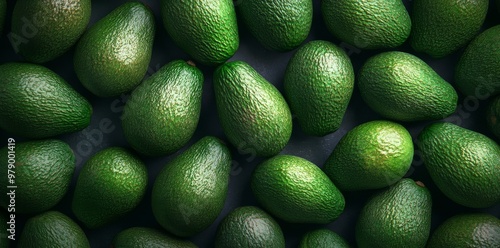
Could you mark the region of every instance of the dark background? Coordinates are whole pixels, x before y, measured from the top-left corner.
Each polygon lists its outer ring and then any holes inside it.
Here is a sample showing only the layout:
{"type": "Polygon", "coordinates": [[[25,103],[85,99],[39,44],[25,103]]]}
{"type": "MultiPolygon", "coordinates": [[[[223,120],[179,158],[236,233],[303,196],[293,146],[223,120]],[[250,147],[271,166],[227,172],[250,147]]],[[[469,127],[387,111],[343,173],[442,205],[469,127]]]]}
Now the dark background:
{"type": "MultiPolygon", "coordinates": [[[[94,96],[81,85],[73,70],[73,49],[63,56],[44,65],[60,75],[92,103],[94,112],[90,126],[83,131],[57,137],[69,143],[77,156],[77,166],[72,185],[65,197],[54,209],[59,211],[75,219],[70,207],[71,200],[77,175],[84,162],[95,153],[107,147],[114,146],[129,147],[123,135],[120,120],[122,109],[127,96],[108,98],[98,98],[94,96]],[[100,122],[110,126],[108,130],[100,130],[100,122]]],[[[212,85],[213,67],[200,66],[205,76],[202,110],[199,125],[195,134],[187,145],[176,153],[166,157],[152,158],[142,157],[149,169],[149,181],[147,193],[138,207],[119,221],[95,230],[88,230],[79,223],[85,231],[93,247],[109,247],[112,239],[118,232],[129,227],[142,226],[161,229],[154,219],[150,206],[152,185],[158,173],[165,164],[203,136],[211,135],[225,139],[217,117],[212,85]]],[[[296,155],[307,159],[321,167],[341,137],[356,125],[369,121],[383,118],[374,112],[362,101],[356,87],[340,130],[321,138],[308,136],[302,132],[295,121],[292,138],[282,153],[296,155]]],[[[262,160],[231,147],[234,163],[226,205],[218,218],[208,229],[190,239],[200,247],[212,247],[217,226],[223,217],[230,211],[238,206],[251,205],[258,205],[249,187],[250,174],[262,160]]],[[[284,72],[289,59],[294,52],[280,53],[265,50],[249,33],[240,22],[240,48],[231,60],[245,60],[281,91],[284,72]]],[[[354,229],[357,216],[365,201],[374,191],[344,193],[346,200],[346,209],[339,219],[327,225],[313,225],[291,224],[278,220],[285,234],[287,247],[296,247],[301,237],[306,231],[326,227],[346,238],[351,245],[355,246],[354,229]]],[[[487,212],[500,218],[500,205],[487,209],[468,209],[450,201],[439,191],[429,177],[417,151],[411,168],[407,176],[425,183],[433,195],[433,207],[432,226],[433,230],[445,219],[458,213],[475,212],[487,212]]],[[[147,76],[152,74],[165,64],[176,59],[189,59],[188,55],[181,51],[168,36],[163,27],[159,10],[159,1],[142,0],[152,8],[156,17],[156,35],[153,54],[147,76]]],[[[486,128],[485,108],[489,102],[482,101],[475,105],[465,101],[461,94],[456,114],[444,119],[493,138],[493,133],[486,128]]],[[[344,47],[350,56],[356,72],[366,59],[382,51],[361,51],[341,42],[328,33],[322,19],[319,0],[314,0],[314,17],[313,24],[308,40],[327,40],[344,47]]],[[[453,70],[463,50],[442,59],[433,59],[428,56],[414,52],[406,42],[402,47],[395,49],[412,53],[420,57],[439,73],[444,79],[453,84],[453,70]]],[[[6,35],[10,30],[10,17],[15,1],[10,0],[8,4],[8,11],[5,29],[0,38],[0,63],[24,60],[15,53],[6,35]]],[[[90,26],[125,1],[115,1],[93,0],[90,26]]],[[[500,24],[500,20],[495,3],[491,1],[489,13],[483,29],[500,24]]],[[[422,128],[430,122],[404,123],[415,140],[422,128]]],[[[28,216],[17,215],[17,238],[20,237],[23,224],[28,216]]],[[[0,130],[0,139],[4,145],[10,135],[0,130]]],[[[411,11],[411,1],[405,0],[406,7],[411,11]]],[[[15,137],[17,142],[22,142],[22,138],[15,137]]]]}

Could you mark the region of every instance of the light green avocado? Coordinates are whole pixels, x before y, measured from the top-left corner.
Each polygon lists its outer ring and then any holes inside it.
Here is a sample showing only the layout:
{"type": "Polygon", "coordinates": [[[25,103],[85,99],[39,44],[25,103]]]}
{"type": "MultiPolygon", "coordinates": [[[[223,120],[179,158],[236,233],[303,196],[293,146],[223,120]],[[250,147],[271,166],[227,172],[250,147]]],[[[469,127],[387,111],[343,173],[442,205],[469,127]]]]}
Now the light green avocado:
{"type": "Polygon", "coordinates": [[[285,95],[290,105],[291,110],[295,115],[303,131],[308,134],[318,136],[322,136],[334,132],[340,127],[354,88],[354,69],[348,56],[342,49],[331,43],[326,41],[311,41],[299,49],[290,60],[285,72],[284,83],[285,95]]]}
{"type": "Polygon", "coordinates": [[[375,49],[392,48],[397,47],[404,43],[410,34],[411,28],[411,23],[410,16],[401,0],[321,0],[321,9],[324,21],[329,31],[337,38],[354,46],[364,49],[375,49]]]}
{"type": "Polygon", "coordinates": [[[412,13],[412,31],[410,37],[410,43],[415,51],[422,52],[436,58],[440,58],[449,55],[468,44],[478,33],[486,17],[488,10],[489,0],[413,0],[412,13]]]}
{"type": "Polygon", "coordinates": [[[71,87],[66,81],[54,72],[42,66],[28,63],[7,63],[0,66],[0,109],[0,127],[11,134],[34,139],[46,138],[62,134],[79,131],[87,127],[90,123],[92,112],[92,107],[88,101],[71,87]]]}
{"type": "Polygon", "coordinates": [[[460,58],[455,71],[455,82],[457,87],[464,95],[473,97],[480,100],[484,100],[492,96],[500,94],[500,71],[496,68],[500,68],[500,51],[499,47],[500,41],[500,25],[497,25],[486,30],[476,37],[468,46],[460,58]]]}
{"type": "Polygon", "coordinates": [[[421,153],[425,165],[431,177],[439,189],[448,197],[455,202],[464,206],[474,208],[485,208],[500,203],[500,168],[500,146],[492,140],[484,135],[461,127],[450,123],[436,123],[428,126],[419,134],[416,144],[421,153]]]}
{"type": "Polygon", "coordinates": [[[235,3],[238,15],[249,29],[250,33],[266,48],[275,51],[284,52],[292,50],[299,46],[308,36],[311,28],[313,17],[313,0],[276,0],[272,1],[262,0],[251,0],[253,1],[242,0],[235,3]]]}
{"type": "Polygon", "coordinates": [[[239,39],[237,21],[233,1],[231,0],[212,0],[208,1],[190,0],[178,1],[180,0],[161,0],[161,13],[164,26],[167,32],[176,44],[196,61],[206,65],[215,65],[223,63],[234,55],[239,46],[239,39]]]}
{"type": "Polygon", "coordinates": [[[290,155],[278,155],[265,161],[256,167],[252,175],[251,182],[251,189],[258,202],[268,211],[275,216],[290,223],[303,223],[326,224],[331,222],[338,218],[343,211],[345,206],[345,201],[343,195],[323,172],[319,167],[305,159],[290,155]]]}
{"type": "Polygon", "coordinates": [[[132,1],[123,4],[115,9],[88,29],[81,38],[76,47],[74,58],[74,69],[83,86],[95,95],[101,97],[108,97],[117,96],[123,93],[130,91],[140,84],[147,71],[151,57],[155,31],[154,16],[150,8],[137,1],[132,1]]]}
{"type": "Polygon", "coordinates": [[[318,229],[313,231],[307,232],[302,238],[299,245],[299,248],[348,248],[350,247],[348,243],[341,236],[334,232],[328,229],[318,229]]]}
{"type": "Polygon", "coordinates": [[[125,105],[122,117],[122,125],[125,137],[131,146],[140,153],[150,156],[159,156],[171,154],[179,149],[187,143],[194,133],[197,127],[201,110],[202,96],[202,89],[204,78],[202,72],[191,62],[177,60],[171,62],[164,66],[157,72],[147,79],[132,92],[130,97],[125,105]]]}
{"type": "Polygon", "coordinates": [[[282,231],[278,223],[268,214],[259,208],[252,206],[246,206],[233,209],[221,222],[217,230],[215,241],[215,248],[231,248],[235,247],[242,248],[265,248],[269,247],[278,248],[285,248],[285,239],[282,231]]]}
{"type": "Polygon", "coordinates": [[[230,142],[237,148],[252,149],[256,155],[266,157],[276,155],[283,149],[290,139],[292,131],[292,118],[290,110],[287,103],[284,98],[278,90],[248,64],[242,61],[234,61],[223,64],[215,70],[213,80],[217,110],[220,122],[223,130],[230,142]]]}
{"type": "Polygon", "coordinates": [[[204,230],[214,222],[222,210],[227,196],[231,164],[231,156],[228,148],[219,139],[209,136],[205,136],[165,166],[158,175],[152,189],[152,207],[153,213],[158,223],[169,232],[181,237],[190,237],[204,230]]]}
{"type": "Polygon", "coordinates": [[[361,211],[358,218],[355,229],[355,236],[357,244],[359,248],[382,248],[393,247],[420,248],[424,247],[429,237],[431,225],[431,216],[432,200],[429,192],[422,182],[404,178],[395,184],[377,193],[371,198],[370,198],[361,211]]]}
{"type": "MultiPolygon", "coordinates": [[[[28,61],[36,63],[44,63],[55,59],[68,51],[78,40],[85,30],[89,22],[91,14],[91,0],[17,0],[15,4],[12,16],[11,32],[8,36],[15,51],[20,54],[28,61]]],[[[0,2],[0,13],[2,7],[0,2]]]]}
{"type": "Polygon", "coordinates": [[[417,57],[408,53],[396,51],[382,53],[369,58],[362,67],[358,75],[358,83],[360,94],[369,107],[384,117],[399,121],[407,121],[436,120],[444,118],[454,113],[457,106],[458,96],[454,88],[442,78],[428,65],[423,61],[417,57]]]}
{"type": "Polygon", "coordinates": [[[410,134],[402,125],[388,121],[371,121],[357,126],[348,132],[339,142],[326,162],[324,168],[325,172],[340,190],[347,191],[373,189],[377,189],[389,186],[397,182],[407,173],[413,160],[414,150],[412,138],[410,134]]]}

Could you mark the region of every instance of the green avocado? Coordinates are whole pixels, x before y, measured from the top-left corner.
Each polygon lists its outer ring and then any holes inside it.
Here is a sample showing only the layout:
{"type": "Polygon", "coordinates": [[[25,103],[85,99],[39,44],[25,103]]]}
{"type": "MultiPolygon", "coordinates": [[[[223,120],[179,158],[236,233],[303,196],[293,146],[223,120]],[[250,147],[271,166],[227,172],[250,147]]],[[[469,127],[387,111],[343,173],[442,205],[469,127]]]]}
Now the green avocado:
{"type": "Polygon", "coordinates": [[[328,229],[318,229],[316,230],[307,232],[302,238],[299,245],[299,248],[348,248],[350,247],[348,243],[341,236],[334,232],[328,229]]]}
{"type": "Polygon", "coordinates": [[[487,114],[487,122],[491,130],[496,136],[499,140],[500,138],[500,96],[493,99],[488,107],[487,114]]]}
{"type": "Polygon", "coordinates": [[[151,228],[141,227],[133,227],[122,231],[115,236],[112,243],[113,248],[196,248],[198,247],[191,242],[186,240],[182,240],[175,237],[169,234],[160,232],[160,231],[151,228]]]}

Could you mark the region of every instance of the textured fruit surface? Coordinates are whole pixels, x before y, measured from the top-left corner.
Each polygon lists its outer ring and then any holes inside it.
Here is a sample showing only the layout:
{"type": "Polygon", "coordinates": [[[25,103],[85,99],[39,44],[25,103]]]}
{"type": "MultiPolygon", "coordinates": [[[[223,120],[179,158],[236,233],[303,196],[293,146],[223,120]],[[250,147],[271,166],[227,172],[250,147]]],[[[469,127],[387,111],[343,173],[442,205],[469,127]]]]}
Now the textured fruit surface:
{"type": "Polygon", "coordinates": [[[500,96],[493,99],[490,104],[487,111],[487,122],[491,130],[496,136],[499,140],[500,138],[500,96]]]}
{"type": "Polygon", "coordinates": [[[157,177],[152,189],[152,207],[154,216],[160,225],[168,231],[178,236],[185,237],[194,235],[205,229],[213,223],[223,208],[226,199],[228,188],[229,178],[231,167],[231,156],[227,147],[218,139],[210,136],[206,136],[194,144],[184,152],[165,166],[157,177]]]}
{"type": "Polygon", "coordinates": [[[65,247],[91,248],[86,236],[82,229],[72,220],[67,216],[59,212],[53,211],[49,211],[31,218],[27,221],[20,236],[18,246],[20,248],[42,248],[65,247]]]}
{"type": "Polygon", "coordinates": [[[432,202],[430,193],[421,182],[416,182],[411,179],[406,178],[373,196],[364,206],[358,218],[355,231],[356,241],[359,248],[379,248],[395,247],[420,248],[425,246],[429,236],[431,224],[431,208],[432,202]]]}
{"type": "Polygon", "coordinates": [[[278,248],[285,248],[285,240],[281,229],[277,222],[268,214],[259,208],[252,206],[243,206],[235,209],[228,214],[222,221],[219,226],[216,234],[215,243],[215,248],[231,248],[235,247],[246,248],[265,248],[269,247],[278,248]]]}
{"type": "Polygon", "coordinates": [[[214,65],[223,63],[234,55],[239,46],[239,39],[237,21],[233,1],[229,0],[187,0],[183,1],[173,0],[161,0],[161,13],[164,26],[167,32],[177,45],[195,60],[203,64],[210,65],[214,65]]]}
{"type": "Polygon", "coordinates": [[[400,121],[434,120],[441,119],[450,115],[455,111],[457,105],[458,97],[456,92],[452,86],[438,75],[432,68],[419,58],[411,54],[397,51],[380,53],[367,60],[361,69],[358,75],[358,85],[362,97],[369,107],[378,113],[388,118],[400,121]]]}
{"type": "Polygon", "coordinates": [[[141,2],[133,1],[122,4],[103,18],[97,22],[85,32],[77,44],[74,57],[74,69],[83,86],[95,95],[101,97],[106,97],[117,96],[121,94],[132,90],[140,83],[146,73],[151,57],[155,31],[154,16],[150,9],[141,2]]]}
{"type": "Polygon", "coordinates": [[[52,71],[42,66],[25,63],[7,63],[0,66],[0,109],[0,128],[12,134],[30,138],[45,138],[66,133],[76,132],[83,129],[89,125],[92,113],[92,107],[88,101],[78,93],[63,79],[52,71]]]}
{"type": "Polygon", "coordinates": [[[116,220],[133,210],[140,202],[145,194],[147,183],[147,171],[144,163],[125,149],[118,147],[111,147],[98,152],[87,161],[81,170],[78,177],[72,203],[72,209],[77,218],[89,228],[97,228],[116,220]]]}
{"type": "Polygon", "coordinates": [[[248,1],[244,0],[235,5],[239,16],[249,29],[250,33],[267,49],[284,52],[289,51],[297,47],[308,37],[312,23],[313,13],[313,4],[312,0],[275,0],[271,1],[263,0],[256,0],[248,1]]]}
{"type": "Polygon", "coordinates": [[[422,158],[427,169],[434,182],[445,195],[457,203],[467,207],[478,208],[483,208],[492,206],[500,202],[500,146],[492,140],[484,135],[461,127],[450,123],[436,123],[428,126],[419,134],[417,145],[422,155],[422,158]]]}
{"type": "Polygon", "coordinates": [[[253,173],[251,180],[251,187],[254,194],[259,203],[268,211],[275,216],[288,222],[295,223],[305,223],[326,224],[335,220],[344,211],[345,201],[341,193],[319,167],[305,159],[299,157],[288,155],[278,155],[265,161],[257,167],[253,173]]]}
{"type": "Polygon", "coordinates": [[[320,229],[308,232],[302,237],[298,248],[350,248],[349,244],[339,235],[332,231],[327,229],[320,229]]]}
{"type": "MultiPolygon", "coordinates": [[[[59,140],[41,140],[37,141],[18,142],[14,147],[5,146],[0,150],[0,156],[5,159],[0,160],[0,178],[1,193],[5,196],[10,190],[6,189],[9,184],[7,173],[11,174],[15,173],[15,185],[18,186],[15,190],[15,212],[19,214],[23,213],[27,214],[43,212],[55,206],[63,197],[67,193],[75,168],[75,156],[69,145],[59,140]],[[8,170],[8,159],[10,153],[14,154],[15,168],[8,170]]],[[[0,198],[0,205],[6,209],[10,202],[11,196],[0,198]]]]}
{"type": "Polygon", "coordinates": [[[500,247],[500,220],[494,216],[482,213],[475,213],[471,214],[462,214],[451,217],[441,224],[434,232],[431,237],[427,246],[429,248],[446,248],[450,247],[459,248],[496,248],[500,247]]]}
{"type": "Polygon", "coordinates": [[[325,23],[329,31],[341,40],[359,48],[368,49],[393,48],[403,44],[410,34],[411,28],[411,22],[410,17],[402,1],[400,0],[323,0],[321,3],[321,9],[325,23]]]}
{"type": "Polygon", "coordinates": [[[249,65],[242,61],[233,61],[221,65],[214,73],[214,87],[217,110],[220,122],[226,136],[233,145],[238,148],[249,148],[254,150],[257,156],[270,156],[275,155],[281,151],[289,141],[292,131],[292,119],[290,110],[284,98],[277,89],[249,65]]]}
{"type": "Polygon", "coordinates": [[[326,162],[324,169],[325,172],[339,189],[348,191],[355,190],[378,189],[394,184],[404,176],[410,167],[413,159],[414,150],[412,138],[409,132],[401,125],[393,122],[385,121],[372,121],[360,125],[348,132],[339,142],[326,162]]]}
{"type": "Polygon", "coordinates": [[[202,89],[204,78],[202,72],[190,62],[178,60],[165,65],[157,72],[146,80],[133,91],[125,106],[122,118],[122,125],[126,139],[133,148],[143,154],[151,156],[167,155],[176,151],[189,141],[197,127],[201,109],[202,89]]]}
{"type": "Polygon", "coordinates": [[[500,92],[500,71],[496,68],[500,68],[500,51],[499,47],[500,41],[500,25],[498,25],[488,29],[475,38],[468,46],[458,62],[455,73],[455,81],[457,86],[462,93],[468,96],[472,96],[478,99],[483,100],[493,95],[498,95],[500,92]]]}
{"type": "Polygon", "coordinates": [[[443,57],[452,53],[464,46],[477,35],[485,19],[488,10],[489,0],[443,0],[439,1],[431,0],[414,0],[412,8],[412,26],[410,42],[411,46],[418,52],[423,52],[437,58],[443,57]]]}
{"type": "Polygon", "coordinates": [[[160,232],[160,231],[151,228],[141,227],[133,227],[122,231],[114,238],[112,244],[113,248],[195,248],[198,247],[191,242],[179,239],[169,234],[160,232]]]}
{"type": "Polygon", "coordinates": [[[91,0],[18,0],[15,4],[12,16],[12,26],[9,37],[15,51],[22,55],[26,60],[36,63],[42,63],[53,60],[68,51],[78,40],[85,30],[90,19],[91,13],[91,0]]]}
{"type": "Polygon", "coordinates": [[[285,73],[284,84],[285,95],[290,105],[291,110],[295,115],[303,131],[309,135],[323,136],[337,130],[340,126],[353,92],[354,84],[354,71],[350,59],[342,49],[331,43],[326,41],[311,41],[299,49],[290,60],[285,73]]]}

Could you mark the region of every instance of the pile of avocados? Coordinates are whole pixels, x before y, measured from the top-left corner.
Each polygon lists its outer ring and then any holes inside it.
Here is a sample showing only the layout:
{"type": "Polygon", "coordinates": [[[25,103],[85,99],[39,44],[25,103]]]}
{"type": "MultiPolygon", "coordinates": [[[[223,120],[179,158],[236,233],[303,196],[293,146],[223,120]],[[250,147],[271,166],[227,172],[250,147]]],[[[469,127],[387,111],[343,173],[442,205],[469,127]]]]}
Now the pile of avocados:
{"type": "MultiPolygon", "coordinates": [[[[91,13],[104,2],[84,0],[0,0],[0,34],[23,60],[0,63],[0,129],[4,138],[0,151],[0,248],[97,247],[131,248],[150,247],[280,248],[289,247],[312,248],[345,247],[376,248],[500,248],[500,23],[485,25],[486,17],[500,14],[500,1],[476,0],[214,0],[157,0],[156,10],[139,1],[125,1],[90,25],[91,13]],[[119,119],[120,131],[112,133],[127,142],[124,146],[98,145],[99,150],[86,158],[80,167],[74,145],[95,119],[95,113],[102,99],[118,98],[125,94],[129,95],[119,119]],[[268,80],[263,74],[265,67],[232,58],[245,42],[242,38],[252,39],[269,53],[289,53],[290,59],[284,63],[278,80],[268,80]],[[286,147],[297,134],[304,139],[314,137],[315,142],[332,141],[328,137],[340,137],[323,164],[316,164],[300,155],[287,152],[286,147]],[[150,73],[149,68],[160,31],[176,45],[168,48],[182,51],[189,59],[174,59],[150,73]],[[461,104],[487,106],[477,121],[485,132],[474,131],[449,120],[450,116],[460,111],[461,104]],[[377,118],[345,128],[345,117],[354,94],[362,100],[362,105],[377,118]],[[446,80],[425,61],[438,61],[448,56],[456,56],[452,80],[446,80]],[[49,67],[64,56],[73,58],[71,67],[77,82],[69,82],[49,67]],[[356,214],[350,236],[328,227],[346,214],[356,214]],[[126,224],[139,205],[146,206],[154,221],[141,221],[142,225],[126,224]],[[235,191],[255,200],[253,204],[242,204],[227,210],[228,193],[235,191]],[[327,29],[332,40],[309,40],[314,24],[327,29]],[[442,220],[435,213],[436,208],[457,208],[465,210],[442,220]],[[207,101],[212,102],[214,122],[204,123],[201,117],[207,101]],[[235,158],[244,153],[259,161],[257,166],[241,164],[235,158]],[[99,232],[110,226],[119,229],[103,244],[99,232]],[[201,132],[199,127],[217,123],[222,133],[201,132]],[[346,51],[353,48],[371,55],[362,61],[346,51]],[[366,195],[359,210],[353,210],[353,195],[366,195]],[[245,178],[233,176],[237,166],[253,171],[245,178]],[[291,242],[286,226],[305,231],[291,242]],[[242,180],[248,192],[231,187],[231,180],[242,180]],[[450,206],[437,206],[437,197],[445,197],[450,206]],[[425,171],[429,177],[413,177],[412,170],[425,171]],[[214,230],[209,238],[196,237],[208,229],[214,230]],[[159,170],[150,170],[152,161],[163,163],[159,170]],[[424,166],[411,167],[418,155],[424,166]],[[419,125],[423,128],[416,134],[408,130],[419,125]]],[[[458,118],[469,118],[459,112],[458,118]]]]}

